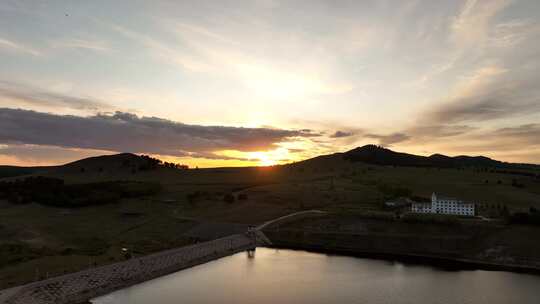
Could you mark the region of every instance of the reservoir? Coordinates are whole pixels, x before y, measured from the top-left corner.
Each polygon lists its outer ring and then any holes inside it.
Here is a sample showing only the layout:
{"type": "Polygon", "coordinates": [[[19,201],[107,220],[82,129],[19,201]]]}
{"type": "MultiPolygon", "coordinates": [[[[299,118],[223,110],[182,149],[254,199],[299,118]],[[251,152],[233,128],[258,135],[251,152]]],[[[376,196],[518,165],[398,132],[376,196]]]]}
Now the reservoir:
{"type": "Polygon", "coordinates": [[[243,252],[120,290],[92,300],[93,304],[188,304],[211,303],[263,304],[278,303],[314,304],[323,303],[420,304],[481,303],[490,304],[507,303],[536,304],[540,302],[540,276],[527,274],[494,271],[468,270],[450,271],[429,266],[370,259],[330,255],[300,251],[264,248],[258,248],[253,257],[243,252]]]}

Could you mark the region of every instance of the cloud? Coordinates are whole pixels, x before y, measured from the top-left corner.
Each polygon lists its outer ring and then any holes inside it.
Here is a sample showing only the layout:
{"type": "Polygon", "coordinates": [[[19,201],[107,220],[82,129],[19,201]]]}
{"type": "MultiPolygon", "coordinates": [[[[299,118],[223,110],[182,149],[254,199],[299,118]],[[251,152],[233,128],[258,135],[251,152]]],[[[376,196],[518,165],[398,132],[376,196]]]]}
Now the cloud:
{"type": "Polygon", "coordinates": [[[69,148],[90,149],[114,151],[124,151],[175,156],[186,156],[206,154],[222,150],[255,151],[267,150],[277,147],[276,143],[291,141],[297,138],[307,138],[319,136],[315,133],[296,130],[288,130],[264,128],[246,128],[219,126],[190,125],[154,117],[139,117],[135,114],[119,112],[111,115],[101,114],[85,117],[66,115],[58,115],[25,110],[2,108],[0,112],[0,143],[9,144],[25,144],[55,146],[69,148]]]}
{"type": "Polygon", "coordinates": [[[531,124],[525,124],[517,126],[511,127],[507,127],[498,129],[493,133],[494,137],[503,138],[507,140],[512,140],[516,144],[526,144],[527,146],[540,145],[540,124],[536,123],[531,124]]]}
{"type": "MultiPolygon", "coordinates": [[[[536,84],[540,77],[523,70],[519,73],[509,73],[508,70],[491,65],[479,68],[469,75],[463,78],[462,82],[457,85],[448,100],[429,110],[424,113],[422,120],[431,123],[437,122],[442,123],[478,122],[520,115],[527,115],[540,111],[540,90],[536,84]]],[[[519,68],[514,68],[519,71],[519,68]]]]}
{"type": "Polygon", "coordinates": [[[532,100],[529,102],[521,104],[516,104],[508,103],[504,97],[509,97],[509,92],[499,91],[501,92],[492,92],[489,96],[485,96],[474,100],[458,100],[454,103],[445,105],[436,110],[434,113],[433,119],[451,123],[458,122],[468,121],[472,122],[477,121],[483,121],[507,117],[520,114],[528,114],[534,111],[538,111],[540,107],[537,102],[532,100]]]}
{"type": "Polygon", "coordinates": [[[404,133],[410,134],[416,141],[419,139],[426,139],[431,140],[435,138],[443,138],[462,135],[476,130],[476,128],[471,126],[465,125],[454,125],[437,124],[433,125],[429,125],[417,126],[409,129],[404,133]]]}
{"type": "Polygon", "coordinates": [[[343,131],[339,130],[337,131],[331,135],[329,136],[332,138],[340,138],[353,136],[354,134],[353,132],[343,131]]]}
{"type": "Polygon", "coordinates": [[[392,133],[394,134],[385,135],[371,134],[367,134],[363,137],[377,139],[379,140],[379,144],[383,146],[389,146],[393,144],[398,143],[409,140],[411,137],[405,134],[401,133],[392,133]]]}
{"type": "Polygon", "coordinates": [[[462,46],[470,46],[475,45],[487,38],[490,27],[490,23],[494,17],[512,2],[508,0],[493,0],[487,1],[471,0],[467,0],[458,16],[453,21],[451,25],[452,33],[452,38],[454,42],[462,46]]]}
{"type": "Polygon", "coordinates": [[[82,110],[105,110],[112,109],[112,107],[106,103],[92,98],[78,97],[61,94],[38,88],[31,86],[0,80],[0,102],[7,102],[12,104],[14,101],[32,105],[54,107],[61,107],[82,110]]]}
{"type": "Polygon", "coordinates": [[[332,80],[322,77],[326,72],[326,68],[319,57],[315,63],[308,60],[302,64],[298,61],[293,64],[287,61],[283,62],[279,60],[280,56],[266,56],[267,48],[279,49],[291,42],[290,34],[271,38],[275,40],[286,39],[284,43],[276,43],[265,47],[265,52],[258,51],[258,44],[253,44],[254,35],[268,35],[244,26],[240,31],[229,32],[231,24],[227,21],[219,27],[210,27],[198,22],[191,23],[187,22],[179,23],[165,18],[156,23],[167,33],[174,35],[166,40],[116,24],[107,25],[121,35],[138,43],[153,57],[165,62],[176,65],[191,72],[206,74],[234,79],[245,89],[259,99],[289,100],[295,98],[310,96],[343,94],[351,91],[353,87],[350,82],[342,80],[332,80]]]}
{"type": "Polygon", "coordinates": [[[301,153],[306,151],[306,149],[294,148],[287,148],[287,150],[291,153],[301,153]]]}
{"type": "Polygon", "coordinates": [[[494,27],[492,31],[492,35],[488,38],[488,42],[490,46],[502,48],[510,48],[515,47],[519,44],[525,41],[527,36],[532,34],[539,29],[534,23],[528,20],[514,20],[507,22],[498,24],[494,27]]]}
{"type": "Polygon", "coordinates": [[[476,154],[485,155],[496,159],[521,162],[526,161],[538,163],[540,159],[538,157],[540,150],[540,124],[536,123],[531,123],[492,129],[477,130],[474,132],[466,133],[457,140],[436,142],[431,141],[441,149],[448,152],[463,154],[476,154]]]}
{"type": "Polygon", "coordinates": [[[17,52],[29,54],[35,56],[41,56],[41,52],[38,51],[32,48],[13,41],[6,39],[0,37],[0,49],[5,49],[17,52]]]}
{"type": "Polygon", "coordinates": [[[66,163],[76,160],[94,156],[110,154],[114,154],[114,152],[101,150],[79,149],[50,146],[16,144],[14,145],[0,145],[0,156],[14,158],[16,164],[25,165],[54,165],[66,163]]]}
{"type": "Polygon", "coordinates": [[[80,49],[84,49],[89,50],[100,52],[105,52],[112,51],[108,44],[103,41],[96,40],[78,39],[67,39],[69,40],[56,41],[51,45],[55,48],[80,49]]]}
{"type": "Polygon", "coordinates": [[[156,39],[149,35],[144,34],[140,32],[133,31],[120,25],[113,24],[109,25],[113,30],[128,38],[138,42],[146,48],[152,55],[161,60],[177,65],[194,72],[216,72],[216,67],[208,62],[208,59],[203,56],[202,59],[198,51],[188,50],[182,49],[169,44],[156,39]]]}

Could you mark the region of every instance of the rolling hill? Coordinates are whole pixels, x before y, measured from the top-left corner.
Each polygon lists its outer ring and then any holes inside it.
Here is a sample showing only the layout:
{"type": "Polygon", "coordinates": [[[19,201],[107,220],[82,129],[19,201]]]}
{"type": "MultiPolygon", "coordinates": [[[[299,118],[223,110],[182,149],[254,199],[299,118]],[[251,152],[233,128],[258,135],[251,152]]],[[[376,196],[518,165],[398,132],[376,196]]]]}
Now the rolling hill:
{"type": "MultiPolygon", "coordinates": [[[[468,156],[464,155],[452,157],[440,154],[434,154],[430,156],[423,156],[399,152],[375,145],[367,145],[345,152],[319,156],[282,167],[294,166],[307,167],[329,167],[339,164],[339,166],[347,166],[347,163],[362,163],[375,165],[388,166],[447,168],[487,168],[505,173],[520,174],[533,171],[532,175],[540,175],[540,165],[533,164],[511,163],[496,160],[483,156],[468,156]]],[[[106,176],[118,178],[127,177],[132,178],[135,173],[146,171],[156,166],[149,157],[129,153],[119,153],[121,154],[108,155],[86,158],[59,166],[41,167],[0,166],[0,178],[40,174],[60,176],[65,175],[82,175],[93,176],[97,178],[106,176]]],[[[228,168],[229,171],[235,168],[228,168]]]]}
{"type": "Polygon", "coordinates": [[[483,156],[460,156],[452,157],[440,154],[434,154],[430,156],[421,156],[412,154],[397,152],[375,145],[366,145],[349,151],[342,154],[343,159],[355,162],[362,162],[371,164],[384,165],[422,167],[452,168],[469,167],[497,168],[506,169],[540,169],[540,165],[528,164],[509,163],[499,161],[483,156]]]}

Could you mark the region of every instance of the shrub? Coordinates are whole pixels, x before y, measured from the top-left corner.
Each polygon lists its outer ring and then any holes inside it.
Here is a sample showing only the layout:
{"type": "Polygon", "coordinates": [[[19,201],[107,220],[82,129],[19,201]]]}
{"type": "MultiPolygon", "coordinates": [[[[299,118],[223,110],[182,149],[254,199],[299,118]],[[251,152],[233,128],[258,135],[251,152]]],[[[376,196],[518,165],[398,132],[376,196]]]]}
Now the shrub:
{"type": "Polygon", "coordinates": [[[355,211],[345,210],[341,210],[344,214],[349,215],[354,215],[362,218],[389,221],[394,221],[396,217],[394,213],[392,212],[383,211],[369,210],[359,210],[355,211]]]}
{"type": "Polygon", "coordinates": [[[405,197],[410,197],[412,194],[412,190],[402,187],[389,185],[387,184],[381,183],[377,185],[377,189],[382,193],[388,198],[405,197]]]}
{"type": "Polygon", "coordinates": [[[0,197],[4,197],[13,203],[25,203],[34,202],[45,205],[64,207],[78,207],[111,203],[115,203],[124,198],[137,197],[155,194],[161,190],[161,186],[156,183],[130,182],[107,182],[65,185],[62,179],[40,177],[30,177],[20,181],[0,183],[0,197]]]}
{"type": "Polygon", "coordinates": [[[201,193],[200,191],[194,191],[196,192],[188,193],[186,196],[187,199],[189,203],[193,203],[200,197],[201,193]]]}
{"type": "Polygon", "coordinates": [[[229,194],[224,195],[223,200],[225,201],[223,202],[229,203],[233,203],[235,200],[235,198],[233,194],[227,193],[229,194]]]}
{"type": "Polygon", "coordinates": [[[455,225],[459,224],[459,218],[455,216],[451,215],[433,214],[424,214],[408,213],[403,215],[402,220],[409,223],[427,223],[438,224],[455,225]]]}
{"type": "Polygon", "coordinates": [[[365,211],[359,214],[365,218],[371,219],[382,220],[391,221],[395,220],[395,214],[391,212],[373,211],[365,211]]]}
{"type": "Polygon", "coordinates": [[[512,224],[534,225],[540,225],[540,213],[536,212],[534,213],[518,212],[520,213],[515,213],[510,215],[509,218],[509,222],[512,224]]]}

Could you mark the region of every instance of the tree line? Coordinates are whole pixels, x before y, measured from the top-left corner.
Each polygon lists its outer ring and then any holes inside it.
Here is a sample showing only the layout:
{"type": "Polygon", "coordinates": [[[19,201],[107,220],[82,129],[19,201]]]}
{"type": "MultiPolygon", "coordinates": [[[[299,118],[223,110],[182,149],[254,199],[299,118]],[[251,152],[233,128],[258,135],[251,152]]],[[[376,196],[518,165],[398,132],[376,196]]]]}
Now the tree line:
{"type": "Polygon", "coordinates": [[[116,203],[124,198],[137,197],[156,194],[161,190],[161,186],[157,183],[125,181],[118,181],[100,182],[80,184],[66,184],[62,179],[49,177],[37,176],[14,181],[0,182],[0,199],[5,199],[9,202],[16,204],[37,203],[44,205],[62,207],[78,207],[116,203]]]}
{"type": "Polygon", "coordinates": [[[161,160],[157,158],[152,157],[148,155],[141,155],[140,157],[144,160],[146,161],[146,165],[143,165],[141,170],[143,171],[145,170],[154,169],[158,167],[158,166],[162,166],[168,168],[178,169],[185,170],[189,169],[189,166],[184,164],[171,162],[164,162],[161,160]]]}

